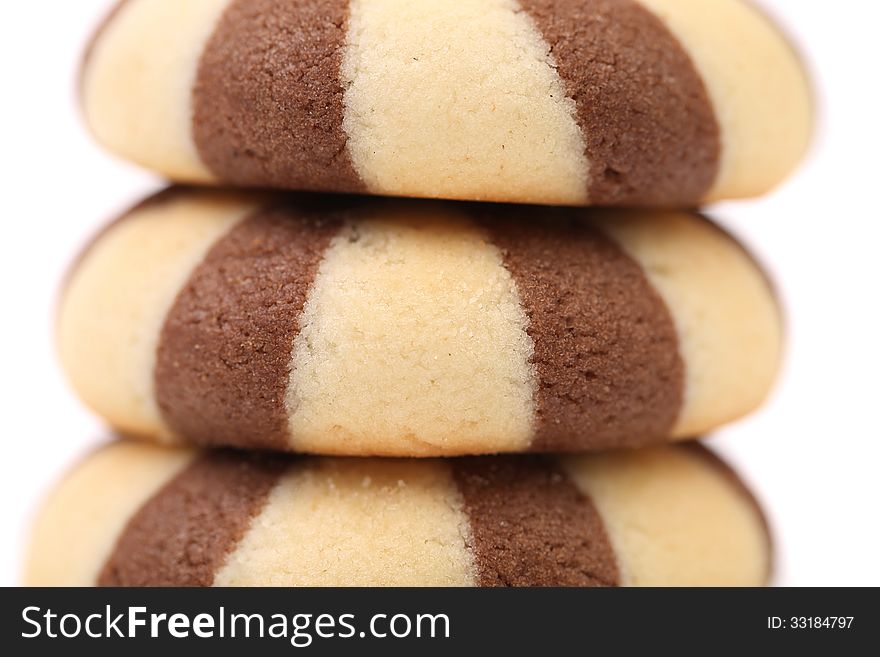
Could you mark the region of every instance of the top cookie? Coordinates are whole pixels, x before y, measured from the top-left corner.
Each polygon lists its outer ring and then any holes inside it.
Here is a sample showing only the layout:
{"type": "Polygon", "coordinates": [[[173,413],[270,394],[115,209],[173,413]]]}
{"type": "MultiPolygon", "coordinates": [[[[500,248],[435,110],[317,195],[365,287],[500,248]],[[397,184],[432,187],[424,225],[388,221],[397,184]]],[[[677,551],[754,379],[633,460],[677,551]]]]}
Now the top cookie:
{"type": "Polygon", "coordinates": [[[87,121],[98,139],[113,151],[178,181],[425,197],[570,205],[640,205],[689,206],[712,200],[760,195],[781,181],[803,155],[811,130],[811,102],[806,76],[791,46],[763,15],[743,0],[329,0],[125,0],[110,17],[90,48],[83,71],[83,100],[87,121]]]}

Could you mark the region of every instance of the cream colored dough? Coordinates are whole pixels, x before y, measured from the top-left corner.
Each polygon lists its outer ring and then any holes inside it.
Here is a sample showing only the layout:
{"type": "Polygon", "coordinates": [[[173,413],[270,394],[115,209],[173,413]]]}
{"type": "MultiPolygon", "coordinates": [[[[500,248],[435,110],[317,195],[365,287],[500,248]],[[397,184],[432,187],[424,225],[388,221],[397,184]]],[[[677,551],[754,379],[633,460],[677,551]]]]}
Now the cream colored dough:
{"type": "Polygon", "coordinates": [[[770,555],[767,535],[759,512],[741,490],[699,454],[679,448],[663,447],[627,453],[573,457],[566,460],[568,470],[578,485],[592,500],[602,517],[616,553],[623,586],[761,586],[767,583],[770,555]]]}
{"type": "Polygon", "coordinates": [[[153,446],[121,442],[104,448],[90,456],[65,477],[47,500],[34,526],[24,581],[26,586],[93,586],[101,570],[129,519],[165,484],[181,471],[194,458],[195,452],[179,449],[158,449],[153,446]]]}
{"type": "MultiPolygon", "coordinates": [[[[558,204],[586,204],[589,168],[573,99],[568,97],[549,48],[530,16],[513,0],[353,0],[340,74],[344,91],[344,127],[353,164],[370,191],[383,194],[558,204]]],[[[637,0],[662,20],[685,48],[704,81],[720,124],[722,147],[719,173],[705,200],[754,196],[768,191],[789,173],[808,147],[813,107],[806,71],[794,50],[777,28],[749,3],[740,0],[637,0]]],[[[100,34],[83,74],[83,103],[88,123],[99,141],[116,153],[182,182],[214,182],[214,177],[201,161],[192,137],[192,94],[200,56],[229,0],[129,0],[100,34]]]]}
{"type": "MultiPolygon", "coordinates": [[[[362,211],[331,241],[307,297],[293,344],[286,398],[291,450],[328,454],[439,456],[528,450],[533,435],[537,378],[531,360],[534,348],[516,286],[500,252],[457,204],[380,202],[362,211]]],[[[74,273],[62,301],[58,335],[62,364],[80,396],[115,428],[128,434],[168,440],[174,438],[162,418],[154,397],[154,368],[160,333],[176,297],[212,245],[241,220],[266,203],[266,195],[184,192],[144,206],[110,228],[89,250],[74,273]]],[[[779,364],[783,330],[776,301],[763,275],[740,246],[706,221],[684,212],[592,211],[588,216],[638,262],[665,302],[676,326],[685,370],[684,404],[673,432],[675,438],[694,437],[745,414],[764,401],[779,364]]]]}
{"type": "Polygon", "coordinates": [[[58,325],[59,352],[66,373],[84,402],[109,421],[114,428],[130,434],[169,439],[171,435],[160,415],[153,392],[153,373],[159,336],[167,313],[190,274],[213,243],[255,207],[246,197],[218,194],[182,194],[164,202],[148,204],[114,225],[89,249],[76,269],[63,296],[58,325]]]}
{"type": "Polygon", "coordinates": [[[685,364],[685,389],[684,404],[673,432],[677,438],[694,437],[725,423],[739,418],[760,405],[769,392],[780,364],[782,344],[782,325],[780,312],[773,293],[761,271],[743,249],[712,224],[685,213],[660,212],[647,215],[641,212],[601,214],[601,227],[642,266],[649,280],[665,301],[677,328],[680,352],[685,364]]]}
{"type": "Polygon", "coordinates": [[[83,75],[83,103],[88,124],[98,140],[111,150],[146,167],[161,171],[177,181],[197,183],[212,182],[214,178],[202,163],[197,153],[191,130],[192,105],[191,100],[199,58],[228,0],[191,0],[172,2],[165,0],[128,0],[106,27],[97,41],[83,75]]]}
{"type": "MultiPolygon", "coordinates": [[[[292,463],[213,578],[216,586],[359,586],[470,586],[478,580],[470,525],[448,461],[421,460],[313,459],[292,463]]],[[[609,535],[625,586],[698,585],[764,585],[768,576],[770,555],[767,533],[758,508],[732,477],[697,451],[677,446],[566,458],[561,461],[574,482],[594,503],[609,535]]],[[[119,441],[91,455],[60,483],[41,511],[34,528],[25,576],[26,585],[92,586],[130,519],[201,452],[119,441]]]]}
{"type": "Polygon", "coordinates": [[[566,95],[548,47],[529,17],[514,0],[421,0],[353,0],[341,77],[346,88],[344,125],[354,166],[372,193],[483,200],[578,204],[585,202],[588,169],[584,145],[575,117],[575,104],[566,95]]]}
{"type": "Polygon", "coordinates": [[[293,448],[323,454],[412,455],[480,453],[525,450],[531,438],[535,380],[530,360],[534,346],[526,331],[527,320],[510,274],[503,266],[501,254],[480,231],[455,214],[454,205],[382,205],[374,221],[359,221],[336,237],[322,263],[303,312],[295,344],[291,378],[287,397],[293,448]]]}
{"type": "Polygon", "coordinates": [[[742,0],[637,0],[658,16],[685,47],[706,85],[721,127],[722,155],[719,174],[706,200],[756,196],[767,192],[787,175],[802,157],[808,145],[812,127],[812,100],[806,73],[794,50],[777,28],[750,3],[742,0]]]}
{"type": "Polygon", "coordinates": [[[353,460],[320,460],[287,474],[270,496],[267,505],[214,580],[216,586],[466,586],[474,584],[474,568],[470,551],[469,524],[461,508],[460,497],[446,465],[437,462],[377,461],[353,460]]]}

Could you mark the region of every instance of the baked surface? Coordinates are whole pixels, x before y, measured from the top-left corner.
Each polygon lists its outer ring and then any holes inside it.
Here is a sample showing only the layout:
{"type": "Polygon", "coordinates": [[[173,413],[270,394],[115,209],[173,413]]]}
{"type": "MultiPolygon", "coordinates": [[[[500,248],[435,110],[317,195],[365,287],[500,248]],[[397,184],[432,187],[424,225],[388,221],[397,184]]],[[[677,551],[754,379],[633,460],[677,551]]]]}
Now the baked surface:
{"type": "Polygon", "coordinates": [[[779,30],[748,2],[737,0],[356,0],[187,0],[125,0],[106,22],[89,49],[81,79],[85,118],[97,139],[109,149],[180,182],[369,193],[386,195],[567,205],[694,206],[705,201],[761,195],[781,181],[802,157],[811,133],[812,104],[804,68],[779,30]]]}
{"type": "Polygon", "coordinates": [[[104,230],[76,264],[61,300],[58,337],[62,364],[80,397],[123,434],[172,441],[352,456],[442,456],[531,451],[555,452],[640,446],[699,435],[750,412],[764,399],[777,371],[782,340],[780,313],[773,292],[760,268],[738,243],[700,215],[684,212],[618,212],[348,197],[247,195],[176,188],[147,201],[104,230]]]}
{"type": "Polygon", "coordinates": [[[206,452],[119,441],[91,455],[62,481],[39,514],[29,551],[26,584],[56,586],[292,586],[296,585],[387,586],[615,586],[764,585],[770,572],[770,545],[766,525],[755,501],[731,470],[697,444],[600,455],[564,457],[491,457],[447,460],[402,460],[298,458],[217,451],[206,452]]]}

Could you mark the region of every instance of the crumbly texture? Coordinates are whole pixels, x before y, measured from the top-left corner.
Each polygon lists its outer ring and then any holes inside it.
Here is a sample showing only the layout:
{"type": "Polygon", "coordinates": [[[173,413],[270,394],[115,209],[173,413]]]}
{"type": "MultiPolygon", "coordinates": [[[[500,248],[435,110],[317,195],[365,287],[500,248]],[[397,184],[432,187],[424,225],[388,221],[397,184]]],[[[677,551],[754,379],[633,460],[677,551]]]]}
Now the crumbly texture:
{"type": "Polygon", "coordinates": [[[127,0],[96,38],[83,70],[83,102],[88,123],[99,141],[115,152],[180,181],[209,182],[219,179],[241,184],[341,191],[363,190],[379,194],[555,204],[695,205],[704,201],[760,195],[778,184],[798,164],[810,140],[813,104],[804,67],[780,31],[745,0],[422,0],[315,0],[293,3],[274,0],[168,0],[127,0]]]}
{"type": "Polygon", "coordinates": [[[589,499],[584,496],[553,460],[539,457],[488,457],[480,459],[461,459],[450,464],[462,496],[464,512],[469,520],[473,539],[469,547],[476,559],[477,586],[615,586],[619,584],[617,563],[601,519],[589,499]]]}
{"type": "Polygon", "coordinates": [[[288,444],[287,413],[284,402],[294,338],[299,330],[299,319],[325,250],[339,227],[345,206],[326,198],[323,202],[263,208],[220,237],[194,271],[169,310],[159,340],[154,374],[156,400],[165,420],[175,433],[201,445],[228,445],[284,448],[288,444]]]}
{"type": "Polygon", "coordinates": [[[719,131],[714,112],[703,83],[687,53],[659,19],[636,0],[521,0],[522,7],[532,16],[545,40],[549,43],[567,92],[576,103],[578,122],[585,139],[589,170],[588,198],[595,204],[690,206],[702,199],[716,178],[720,154],[719,131]]]}
{"type": "Polygon", "coordinates": [[[288,465],[284,459],[222,451],[202,456],[160,490],[134,514],[125,527],[97,579],[98,586],[211,586],[217,570],[241,539],[252,520],[260,511],[279,477],[288,465]]]}
{"type": "Polygon", "coordinates": [[[287,402],[290,414],[290,433],[294,449],[324,454],[447,455],[527,450],[532,434],[533,402],[536,385],[531,359],[534,347],[511,273],[503,267],[501,254],[457,206],[422,205],[416,215],[412,206],[389,207],[380,203],[346,228],[327,252],[309,296],[295,343],[287,402]]]}
{"type": "Polygon", "coordinates": [[[472,586],[475,580],[474,559],[467,547],[469,527],[461,505],[461,498],[446,464],[437,461],[312,459],[290,472],[275,489],[263,513],[253,521],[251,529],[217,575],[216,584],[231,586],[328,586],[472,586]]]}
{"type": "MultiPolygon", "coordinates": [[[[680,357],[676,330],[670,311],[645,276],[641,266],[594,227],[567,212],[544,211],[541,223],[522,220],[515,210],[504,210],[504,217],[488,216],[483,220],[503,253],[505,267],[511,272],[528,319],[528,331],[535,344],[532,360],[539,386],[536,392],[534,438],[530,448],[536,451],[578,451],[586,448],[633,447],[654,443],[668,436],[682,405],[685,366],[680,357]]],[[[522,215],[535,210],[519,210],[522,215]]]]}
{"type": "Polygon", "coordinates": [[[238,185],[336,191],[359,191],[364,186],[352,167],[343,130],[343,89],[339,75],[348,14],[348,0],[311,0],[302,3],[285,0],[231,0],[201,56],[193,94],[192,132],[201,158],[218,178],[238,185]]]}
{"type": "Polygon", "coordinates": [[[763,585],[766,581],[770,546],[761,513],[733,474],[690,449],[671,447],[571,457],[510,457],[445,460],[398,460],[304,458],[225,452],[193,452],[144,444],[116,443],[92,455],[61,483],[40,515],[29,553],[28,584],[56,585],[291,586],[472,586],[763,585]]]}
{"type": "Polygon", "coordinates": [[[190,190],[135,210],[96,241],[73,272],[62,305],[58,334],[64,367],[81,396],[118,429],[146,437],[345,456],[453,456],[536,450],[554,452],[644,445],[697,436],[749,412],[763,401],[778,369],[783,335],[778,305],[762,270],[738,243],[697,214],[671,211],[585,212],[563,209],[337,197],[290,197],[280,206],[277,197],[190,190]]]}
{"type": "Polygon", "coordinates": [[[574,102],[567,96],[550,48],[531,19],[514,0],[421,0],[353,0],[341,75],[346,89],[344,125],[353,162],[371,192],[395,195],[484,200],[579,204],[586,202],[588,164],[574,102]]]}

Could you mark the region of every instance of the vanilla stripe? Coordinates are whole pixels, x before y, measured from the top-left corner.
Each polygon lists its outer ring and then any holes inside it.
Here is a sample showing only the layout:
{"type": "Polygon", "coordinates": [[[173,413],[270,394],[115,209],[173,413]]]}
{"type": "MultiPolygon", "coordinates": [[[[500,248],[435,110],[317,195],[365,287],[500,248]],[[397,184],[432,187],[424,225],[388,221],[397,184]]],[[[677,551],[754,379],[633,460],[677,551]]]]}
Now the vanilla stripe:
{"type": "Polygon", "coordinates": [[[342,69],[346,110],[344,125],[354,165],[371,192],[409,196],[578,204],[586,201],[587,169],[583,139],[575,119],[575,106],[558,75],[552,54],[531,20],[514,0],[426,0],[416,3],[405,0],[352,0],[350,23],[342,69]]]}
{"type": "Polygon", "coordinates": [[[183,2],[164,0],[125,0],[94,41],[82,76],[82,102],[90,127],[99,141],[114,151],[144,166],[162,171],[179,182],[206,183],[214,181],[215,177],[203,163],[192,137],[192,92],[200,56],[229,0],[187,0],[183,2]]]}
{"type": "Polygon", "coordinates": [[[763,15],[752,0],[637,0],[657,15],[688,51],[706,86],[721,130],[721,156],[720,167],[713,185],[702,200],[708,202],[724,199],[755,196],[765,193],[786,176],[804,155],[813,123],[813,100],[804,67],[797,54],[776,26],[763,15]]]}
{"type": "Polygon", "coordinates": [[[536,385],[530,361],[534,349],[511,274],[503,266],[501,253],[475,225],[453,205],[423,205],[413,214],[414,206],[381,204],[361,215],[334,240],[318,272],[301,320],[302,330],[296,338],[287,400],[293,448],[327,455],[347,453],[433,455],[519,450],[527,448],[531,439],[536,385]]]}
{"type": "Polygon", "coordinates": [[[639,450],[626,455],[607,454],[565,458],[565,467],[579,488],[592,499],[603,519],[619,563],[623,586],[697,586],[710,584],[722,586],[755,586],[767,583],[770,570],[769,538],[762,512],[732,471],[721,471],[693,449],[664,447],[639,450]]]}
{"type": "Polygon", "coordinates": [[[288,473],[271,494],[263,514],[254,519],[251,529],[217,575],[216,584],[231,586],[275,585],[280,586],[466,586],[474,584],[473,558],[466,547],[469,543],[467,522],[461,510],[461,502],[446,465],[440,462],[385,461],[317,459],[288,473]]]}
{"type": "Polygon", "coordinates": [[[646,276],[670,309],[676,325],[682,358],[686,364],[683,407],[672,432],[673,436],[683,438],[698,436],[724,423],[740,418],[762,402],[776,377],[781,362],[783,338],[778,302],[761,267],[729,236],[709,222],[675,212],[658,212],[647,218],[643,213],[631,211],[625,214],[608,213],[596,219],[603,230],[640,264],[646,276]]]}

